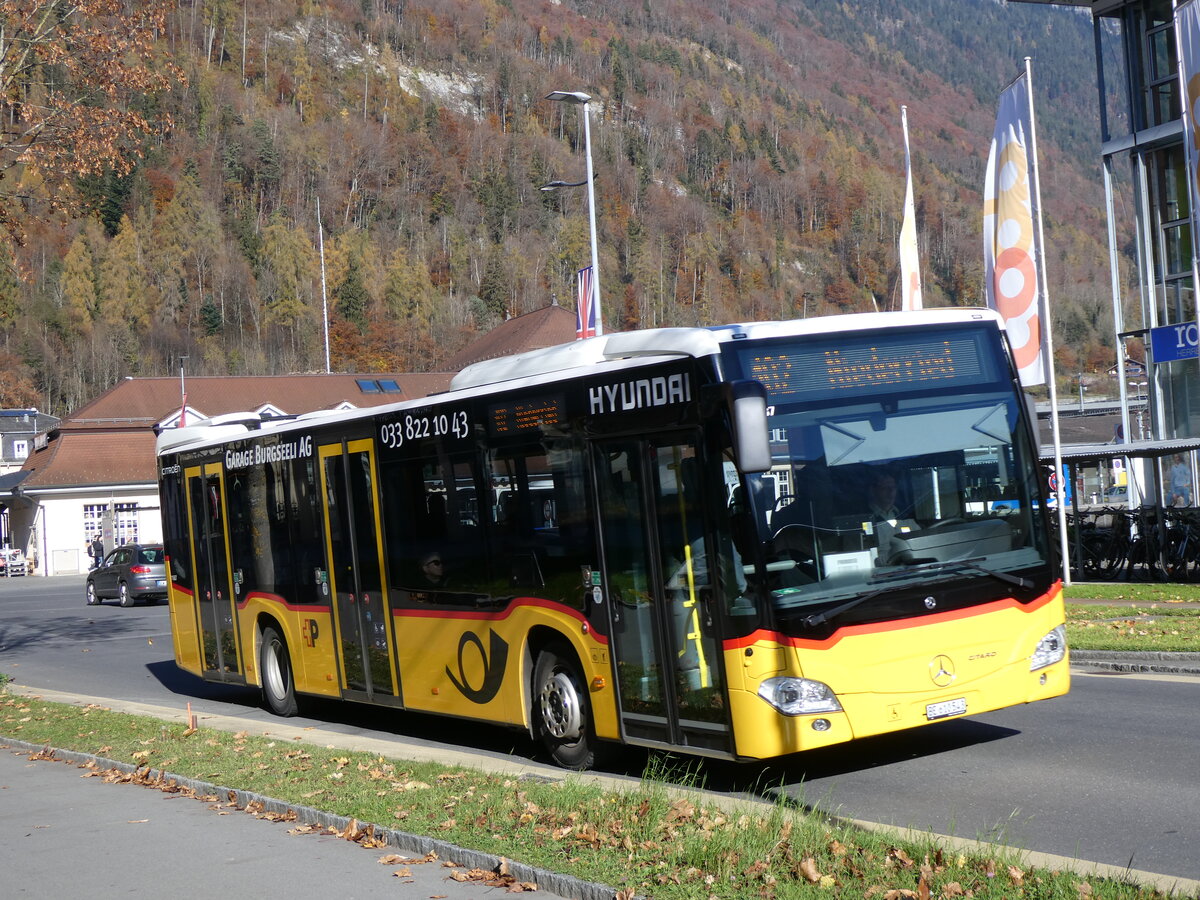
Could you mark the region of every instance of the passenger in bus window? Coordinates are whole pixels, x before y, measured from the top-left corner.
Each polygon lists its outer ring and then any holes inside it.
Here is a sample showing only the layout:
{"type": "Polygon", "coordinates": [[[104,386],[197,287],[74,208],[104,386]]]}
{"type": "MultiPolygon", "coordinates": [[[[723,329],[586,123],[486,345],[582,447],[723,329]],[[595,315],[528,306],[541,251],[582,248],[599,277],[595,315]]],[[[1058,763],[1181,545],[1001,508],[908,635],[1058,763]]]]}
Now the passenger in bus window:
{"type": "Polygon", "coordinates": [[[425,555],[420,562],[421,573],[429,587],[442,588],[446,586],[447,580],[444,561],[441,554],[436,551],[425,555]]]}
{"type": "Polygon", "coordinates": [[[869,520],[877,539],[877,560],[879,564],[887,564],[893,555],[905,546],[895,542],[902,535],[921,528],[915,520],[903,516],[903,511],[897,501],[897,485],[895,475],[884,468],[872,473],[868,494],[869,520]]]}

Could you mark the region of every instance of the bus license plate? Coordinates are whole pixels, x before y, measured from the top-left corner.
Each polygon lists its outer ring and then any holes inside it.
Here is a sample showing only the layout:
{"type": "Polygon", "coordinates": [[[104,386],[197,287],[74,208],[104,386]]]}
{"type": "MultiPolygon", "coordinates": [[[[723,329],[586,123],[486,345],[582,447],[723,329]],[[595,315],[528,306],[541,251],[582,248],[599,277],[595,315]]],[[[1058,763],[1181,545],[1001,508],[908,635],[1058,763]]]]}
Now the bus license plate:
{"type": "Polygon", "coordinates": [[[958,698],[951,700],[928,704],[926,707],[926,714],[927,720],[934,720],[965,713],[967,709],[966,698],[958,698]]]}

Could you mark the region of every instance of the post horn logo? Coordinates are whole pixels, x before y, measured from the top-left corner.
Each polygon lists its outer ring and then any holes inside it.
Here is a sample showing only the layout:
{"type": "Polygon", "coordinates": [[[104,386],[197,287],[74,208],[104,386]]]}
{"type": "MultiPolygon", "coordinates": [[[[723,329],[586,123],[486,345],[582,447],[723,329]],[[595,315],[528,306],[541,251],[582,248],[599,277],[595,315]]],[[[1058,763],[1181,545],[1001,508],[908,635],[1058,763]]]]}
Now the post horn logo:
{"type": "Polygon", "coordinates": [[[936,686],[943,687],[949,686],[956,678],[954,662],[947,656],[942,653],[932,659],[929,665],[931,679],[936,686]]]}

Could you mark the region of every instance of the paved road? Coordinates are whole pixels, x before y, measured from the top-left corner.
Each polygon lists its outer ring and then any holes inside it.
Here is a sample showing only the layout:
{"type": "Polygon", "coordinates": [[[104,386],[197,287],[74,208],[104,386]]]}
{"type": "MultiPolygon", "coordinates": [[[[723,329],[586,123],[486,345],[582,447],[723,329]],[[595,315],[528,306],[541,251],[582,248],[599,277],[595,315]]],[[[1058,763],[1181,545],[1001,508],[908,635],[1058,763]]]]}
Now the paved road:
{"type": "MultiPolygon", "coordinates": [[[[931,830],[967,838],[1001,839],[1021,848],[1200,880],[1200,783],[1194,773],[1195,748],[1200,745],[1200,677],[1088,674],[1077,673],[1069,697],[864,741],[761,766],[702,762],[708,787],[730,794],[761,792],[762,786],[780,786],[796,800],[852,818],[931,830]]],[[[82,579],[0,579],[0,668],[21,684],[183,709],[189,699],[198,714],[229,715],[276,730],[284,723],[259,709],[256,691],[205,684],[180,672],[172,663],[167,611],[162,607],[84,607],[82,579]]],[[[338,703],[315,706],[310,717],[287,720],[288,727],[319,727],[333,739],[405,742],[405,751],[448,756],[464,753],[481,765],[517,764],[538,769],[537,750],[522,733],[338,703]]],[[[623,753],[607,774],[622,779],[637,779],[647,756],[635,750],[623,753]]]]}
{"type": "MultiPolygon", "coordinates": [[[[289,834],[296,824],[274,822],[186,797],[128,784],[110,784],[64,762],[30,760],[29,755],[5,749],[0,741],[0,861],[4,897],[87,897],[93,900],[134,896],[167,896],[184,900],[221,900],[231,897],[294,895],[309,897],[482,900],[504,894],[504,888],[453,880],[450,870],[437,861],[387,866],[378,861],[396,849],[372,850],[325,833],[289,834]]],[[[535,896],[552,900],[561,896],[539,890],[535,896]]]]}

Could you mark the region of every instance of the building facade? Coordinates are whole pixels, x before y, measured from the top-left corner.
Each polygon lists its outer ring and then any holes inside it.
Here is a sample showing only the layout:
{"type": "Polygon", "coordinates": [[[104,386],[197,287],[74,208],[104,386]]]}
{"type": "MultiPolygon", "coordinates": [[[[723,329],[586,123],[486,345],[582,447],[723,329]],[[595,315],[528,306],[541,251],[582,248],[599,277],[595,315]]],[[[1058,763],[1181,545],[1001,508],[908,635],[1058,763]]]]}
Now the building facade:
{"type": "Polygon", "coordinates": [[[1110,282],[1117,351],[1113,374],[1117,375],[1121,404],[1120,441],[1143,442],[1124,462],[1133,478],[1129,495],[1130,504],[1161,502],[1165,505],[1196,504],[1191,485],[1197,484],[1195,447],[1200,439],[1200,371],[1195,256],[1174,17],[1177,0],[1020,0],[1086,9],[1091,13],[1097,73],[1102,164],[1108,229],[1110,282]],[[1176,482],[1189,485],[1184,491],[1170,489],[1176,482]]]}
{"type": "MultiPolygon", "coordinates": [[[[1119,348],[1128,360],[1131,344],[1141,343],[1147,362],[1151,438],[1165,440],[1200,437],[1200,363],[1196,356],[1197,297],[1193,269],[1193,240],[1174,22],[1174,0],[1093,0],[1089,5],[1093,16],[1099,89],[1102,160],[1108,211],[1114,314],[1119,348]],[[1119,249],[1132,249],[1134,269],[1127,281],[1120,276],[1119,249]]],[[[1130,377],[1120,379],[1124,396],[1131,391],[1130,377]]]]}
{"type": "MultiPolygon", "coordinates": [[[[0,495],[5,490],[7,480],[16,483],[21,477],[12,473],[18,473],[30,455],[47,442],[49,433],[58,426],[60,420],[56,417],[41,413],[34,409],[0,410],[0,495]]],[[[12,541],[8,505],[0,498],[0,547],[16,546],[12,541]]]]}

